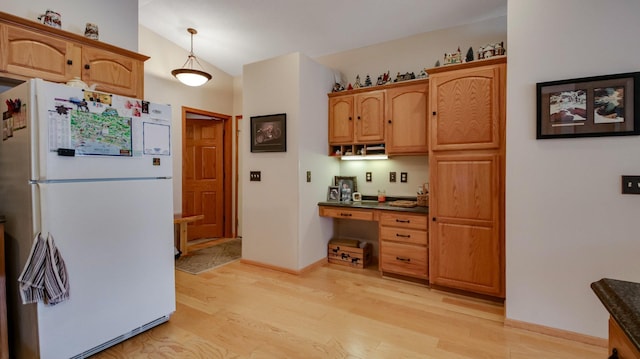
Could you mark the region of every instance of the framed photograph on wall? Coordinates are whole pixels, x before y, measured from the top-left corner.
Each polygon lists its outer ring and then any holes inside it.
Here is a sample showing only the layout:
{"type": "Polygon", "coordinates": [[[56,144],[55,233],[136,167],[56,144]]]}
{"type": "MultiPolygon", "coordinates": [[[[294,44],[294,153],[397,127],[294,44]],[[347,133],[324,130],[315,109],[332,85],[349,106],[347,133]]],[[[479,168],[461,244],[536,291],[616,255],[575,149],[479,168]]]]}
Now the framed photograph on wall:
{"type": "Polygon", "coordinates": [[[640,135],[640,96],[635,95],[635,88],[640,85],[640,72],[601,76],[537,83],[537,139],[605,136],[628,135],[640,135]]]}
{"type": "Polygon", "coordinates": [[[281,114],[258,116],[252,116],[250,119],[251,141],[251,152],[286,152],[286,114],[281,114]]]}

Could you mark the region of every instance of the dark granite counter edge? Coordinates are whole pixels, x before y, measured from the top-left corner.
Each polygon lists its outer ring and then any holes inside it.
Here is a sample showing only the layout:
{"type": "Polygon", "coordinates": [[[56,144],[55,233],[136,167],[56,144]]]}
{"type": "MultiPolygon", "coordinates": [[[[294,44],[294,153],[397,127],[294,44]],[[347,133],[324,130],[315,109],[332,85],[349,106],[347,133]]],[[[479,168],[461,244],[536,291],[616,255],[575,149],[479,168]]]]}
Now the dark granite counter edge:
{"type": "Polygon", "coordinates": [[[591,284],[591,288],[620,327],[629,339],[635,346],[637,350],[640,350],[640,311],[637,309],[640,308],[640,283],[635,283],[605,278],[591,284]]]}
{"type": "Polygon", "coordinates": [[[388,202],[379,203],[376,201],[368,201],[356,202],[350,201],[352,202],[319,202],[317,206],[342,207],[344,208],[361,209],[382,210],[391,211],[407,212],[411,213],[422,214],[428,214],[428,207],[422,207],[418,206],[414,207],[398,207],[389,205],[388,202]]]}

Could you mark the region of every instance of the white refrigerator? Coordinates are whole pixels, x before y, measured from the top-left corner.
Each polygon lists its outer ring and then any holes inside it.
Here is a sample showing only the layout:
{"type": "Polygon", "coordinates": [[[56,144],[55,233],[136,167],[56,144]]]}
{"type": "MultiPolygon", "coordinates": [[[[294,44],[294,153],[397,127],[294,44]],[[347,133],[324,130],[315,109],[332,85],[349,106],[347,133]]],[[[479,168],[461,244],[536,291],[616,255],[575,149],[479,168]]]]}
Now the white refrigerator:
{"type": "Polygon", "coordinates": [[[171,110],[169,106],[57,84],[35,78],[0,94],[3,117],[0,147],[0,214],[5,215],[8,307],[13,358],[84,358],[166,321],[175,310],[171,137],[171,110]],[[43,303],[21,304],[18,279],[29,257],[36,233],[52,236],[66,267],[70,286],[69,299],[53,306],[43,303]]]}

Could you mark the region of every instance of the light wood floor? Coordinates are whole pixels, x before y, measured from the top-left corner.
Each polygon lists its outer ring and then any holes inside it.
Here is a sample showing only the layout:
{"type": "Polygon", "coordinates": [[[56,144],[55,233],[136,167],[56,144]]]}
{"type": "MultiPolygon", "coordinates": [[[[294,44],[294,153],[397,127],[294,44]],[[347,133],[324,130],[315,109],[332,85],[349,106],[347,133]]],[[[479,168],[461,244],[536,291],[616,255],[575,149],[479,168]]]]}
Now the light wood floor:
{"type": "Polygon", "coordinates": [[[602,359],[607,357],[606,349],[503,326],[503,306],[498,304],[432,290],[423,286],[383,278],[374,270],[360,270],[334,265],[326,265],[299,276],[236,262],[196,276],[176,270],[177,310],[168,322],[98,354],[94,358],[339,358],[359,359],[385,358],[427,358],[442,359],[457,358],[564,359],[602,359]]]}

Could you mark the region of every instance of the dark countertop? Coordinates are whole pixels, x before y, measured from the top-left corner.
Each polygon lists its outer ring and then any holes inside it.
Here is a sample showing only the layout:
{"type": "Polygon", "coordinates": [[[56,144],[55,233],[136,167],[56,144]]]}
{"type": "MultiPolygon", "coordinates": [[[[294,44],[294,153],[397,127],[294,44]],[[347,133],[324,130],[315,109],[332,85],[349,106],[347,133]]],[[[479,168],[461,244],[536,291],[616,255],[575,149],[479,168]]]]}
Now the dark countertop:
{"type": "Polygon", "coordinates": [[[604,278],[591,284],[592,289],[612,316],[616,321],[627,336],[639,351],[640,349],[640,283],[604,278]]]}
{"type": "Polygon", "coordinates": [[[386,210],[395,211],[406,212],[422,214],[428,214],[428,207],[422,207],[418,206],[414,207],[399,207],[388,205],[392,200],[385,202],[380,203],[376,201],[364,200],[360,202],[348,201],[350,202],[319,202],[318,206],[345,207],[345,208],[364,209],[386,210]]]}

